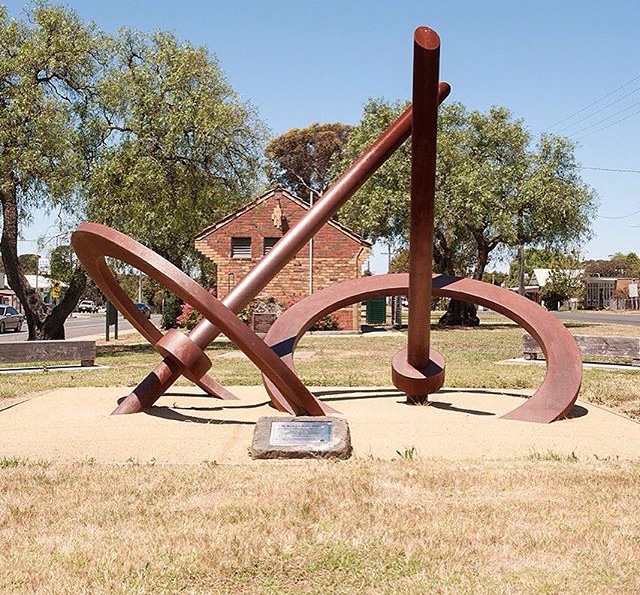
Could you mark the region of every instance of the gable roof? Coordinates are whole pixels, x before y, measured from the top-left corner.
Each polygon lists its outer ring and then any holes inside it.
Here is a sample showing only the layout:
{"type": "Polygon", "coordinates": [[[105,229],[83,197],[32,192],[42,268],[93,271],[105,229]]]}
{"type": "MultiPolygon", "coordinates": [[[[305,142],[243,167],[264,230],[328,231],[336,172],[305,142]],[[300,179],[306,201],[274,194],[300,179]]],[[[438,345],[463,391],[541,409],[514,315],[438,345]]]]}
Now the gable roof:
{"type": "MultiPolygon", "coordinates": [[[[194,240],[197,241],[205,238],[251,210],[261,203],[267,201],[277,194],[289,200],[306,211],[310,210],[310,205],[289,191],[279,186],[271,188],[264,193],[252,199],[231,213],[208,226],[196,234],[194,240]]],[[[372,244],[344,225],[332,219],[327,223],[349,237],[358,243],[370,249],[372,244]]]]}
{"type": "MultiPolygon", "coordinates": [[[[547,284],[550,274],[551,276],[552,269],[546,268],[533,268],[533,276],[539,287],[543,288],[547,284]]],[[[584,272],[582,269],[564,269],[563,272],[570,278],[575,280],[579,279],[583,276],[584,272]]]]}

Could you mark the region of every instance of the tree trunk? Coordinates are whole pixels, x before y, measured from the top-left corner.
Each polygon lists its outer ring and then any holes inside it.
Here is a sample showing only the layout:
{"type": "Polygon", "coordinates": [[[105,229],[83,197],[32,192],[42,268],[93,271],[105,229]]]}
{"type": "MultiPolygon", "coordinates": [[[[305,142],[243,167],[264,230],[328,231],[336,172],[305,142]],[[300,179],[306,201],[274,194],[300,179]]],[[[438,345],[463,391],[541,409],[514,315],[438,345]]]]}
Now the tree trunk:
{"type": "Polygon", "coordinates": [[[2,205],[3,226],[0,244],[0,251],[5,271],[9,285],[15,293],[23,308],[28,328],[28,340],[65,339],[64,323],[66,319],[73,310],[84,289],[86,282],[86,274],[78,267],[74,272],[68,288],[62,301],[48,313],[47,308],[38,292],[32,288],[20,268],[17,253],[18,223],[17,188],[15,182],[12,189],[6,192],[0,191],[0,201],[2,205]]]}
{"type": "Polygon", "coordinates": [[[477,315],[477,310],[474,304],[454,299],[450,299],[445,312],[438,321],[438,326],[449,326],[474,327],[479,325],[480,321],[477,315]]]}
{"type": "MultiPolygon", "coordinates": [[[[450,299],[445,312],[438,321],[438,326],[451,326],[474,327],[480,325],[480,320],[477,315],[477,307],[471,303],[453,299],[450,299]]],[[[493,246],[487,243],[482,234],[474,234],[478,251],[476,264],[472,278],[478,280],[482,280],[484,272],[489,260],[489,256],[493,246]]]]}
{"type": "Polygon", "coordinates": [[[523,244],[520,244],[518,248],[518,294],[524,296],[526,292],[525,285],[525,249],[523,244]]]}

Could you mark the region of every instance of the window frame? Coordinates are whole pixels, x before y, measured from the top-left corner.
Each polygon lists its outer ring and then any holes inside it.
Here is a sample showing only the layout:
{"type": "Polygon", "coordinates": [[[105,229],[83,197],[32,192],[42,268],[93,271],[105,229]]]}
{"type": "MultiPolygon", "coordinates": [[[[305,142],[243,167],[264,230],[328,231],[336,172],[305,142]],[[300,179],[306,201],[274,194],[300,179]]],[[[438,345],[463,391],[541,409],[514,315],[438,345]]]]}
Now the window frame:
{"type": "Polygon", "coordinates": [[[245,236],[231,236],[230,253],[230,257],[236,259],[247,259],[252,257],[252,244],[251,237],[245,236]]]}
{"type": "Polygon", "coordinates": [[[278,237],[267,236],[263,237],[263,253],[262,251],[263,256],[267,254],[277,243],[281,238],[282,237],[278,237]],[[270,242],[273,241],[272,243],[270,242]],[[269,243],[270,245],[267,244],[269,243]]]}

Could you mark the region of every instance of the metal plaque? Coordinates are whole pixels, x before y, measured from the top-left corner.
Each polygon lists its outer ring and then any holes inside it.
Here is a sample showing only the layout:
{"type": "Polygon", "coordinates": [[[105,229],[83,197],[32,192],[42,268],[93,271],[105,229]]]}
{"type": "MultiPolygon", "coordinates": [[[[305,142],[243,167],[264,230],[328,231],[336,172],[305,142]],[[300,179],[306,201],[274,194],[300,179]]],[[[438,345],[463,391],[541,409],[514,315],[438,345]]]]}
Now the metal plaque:
{"type": "Polygon", "coordinates": [[[271,425],[269,444],[273,446],[322,445],[331,443],[333,429],[331,421],[273,421],[271,425]]]}

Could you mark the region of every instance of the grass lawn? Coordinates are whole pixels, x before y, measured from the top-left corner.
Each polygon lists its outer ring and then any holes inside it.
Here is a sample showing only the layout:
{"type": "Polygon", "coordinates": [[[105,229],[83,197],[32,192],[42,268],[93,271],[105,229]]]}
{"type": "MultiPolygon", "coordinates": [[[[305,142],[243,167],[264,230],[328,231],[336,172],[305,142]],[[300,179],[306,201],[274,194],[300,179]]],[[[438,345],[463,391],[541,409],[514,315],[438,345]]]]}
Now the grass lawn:
{"type": "MultiPolygon", "coordinates": [[[[581,460],[548,452],[510,461],[473,460],[452,462],[416,456],[385,462],[367,458],[338,462],[274,462],[236,467],[207,464],[193,466],[119,465],[17,460],[0,456],[0,593],[115,593],[270,594],[563,593],[640,593],[640,461],[581,460]]],[[[447,359],[447,387],[535,388],[541,381],[545,366],[505,364],[504,359],[520,355],[520,329],[500,316],[486,316],[480,329],[433,330],[432,343],[447,359]]],[[[298,372],[308,385],[390,385],[388,360],[407,340],[401,333],[372,336],[306,336],[299,345],[298,372]]],[[[159,358],[150,348],[130,337],[99,347],[98,362],[111,368],[98,371],[0,375],[0,407],[29,393],[65,386],[137,385],[159,358]]],[[[581,398],[609,406],[629,416],[640,418],[640,373],[586,369],[581,398]]],[[[227,384],[260,384],[258,371],[228,343],[218,343],[210,350],[216,378],[227,384]]],[[[638,334],[639,328],[611,325],[570,325],[575,334],[638,334]]]]}
{"type": "Polygon", "coordinates": [[[640,590],[640,462],[556,460],[551,456],[527,460],[459,462],[420,460],[282,463],[253,466],[184,466],[61,464],[0,460],[0,592],[15,594],[53,593],[130,594],[184,593],[199,594],[414,594],[543,593],[571,594],[602,593],[637,594],[640,590]]]}
{"type": "MultiPolygon", "coordinates": [[[[504,317],[493,314],[483,314],[483,322],[479,328],[450,330],[434,329],[431,334],[432,345],[444,354],[447,368],[445,385],[451,387],[501,388],[535,388],[541,383],[545,369],[543,365],[503,363],[505,359],[521,356],[521,342],[522,329],[504,317]]],[[[296,366],[302,379],[308,386],[391,386],[389,359],[399,349],[406,345],[406,333],[388,333],[339,336],[306,335],[296,348],[308,357],[298,359],[296,366]]],[[[135,336],[126,336],[118,341],[99,344],[97,362],[111,368],[98,371],[79,371],[0,375],[0,407],[4,399],[20,397],[26,394],[62,387],[85,386],[135,386],[161,358],[152,348],[135,336]]],[[[593,403],[607,405],[628,416],[640,419],[640,372],[585,369],[580,397],[593,403]]],[[[231,352],[237,351],[232,344],[216,342],[207,352],[213,361],[212,374],[225,385],[260,385],[260,373],[247,358],[234,356],[231,352]]],[[[568,323],[568,329],[575,334],[616,334],[639,335],[640,327],[610,324],[588,325],[581,323],[568,323]]],[[[178,383],[187,384],[182,378],[178,383]]]]}

